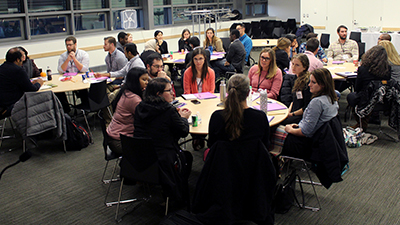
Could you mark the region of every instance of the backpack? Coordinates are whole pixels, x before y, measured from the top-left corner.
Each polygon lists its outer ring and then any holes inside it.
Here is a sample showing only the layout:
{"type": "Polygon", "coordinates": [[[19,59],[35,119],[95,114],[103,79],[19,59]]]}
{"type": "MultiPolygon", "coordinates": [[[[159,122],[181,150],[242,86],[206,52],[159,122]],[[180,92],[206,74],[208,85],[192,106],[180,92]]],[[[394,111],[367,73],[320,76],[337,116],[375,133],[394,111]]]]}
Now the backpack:
{"type": "Polygon", "coordinates": [[[66,114],[65,115],[67,131],[67,135],[66,146],[67,150],[80,150],[83,148],[87,147],[91,141],[91,138],[88,132],[78,123],[74,120],[72,120],[70,116],[66,114]]]}

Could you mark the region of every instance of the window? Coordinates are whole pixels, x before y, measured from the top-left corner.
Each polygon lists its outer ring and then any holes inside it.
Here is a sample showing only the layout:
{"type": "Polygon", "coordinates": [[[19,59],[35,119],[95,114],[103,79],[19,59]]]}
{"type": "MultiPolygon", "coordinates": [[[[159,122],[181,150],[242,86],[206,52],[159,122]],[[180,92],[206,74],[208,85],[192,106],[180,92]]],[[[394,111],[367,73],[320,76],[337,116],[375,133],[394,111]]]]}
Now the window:
{"type": "Polygon", "coordinates": [[[57,1],[51,0],[28,0],[28,12],[30,13],[41,12],[60,11],[67,10],[67,0],[61,0],[57,1]]]}
{"type": "Polygon", "coordinates": [[[32,18],[31,17],[29,21],[31,30],[30,35],[32,36],[48,34],[57,33],[66,33],[67,31],[67,18],[64,16],[59,16],[55,17],[48,17],[32,18]]]}
{"type": "Polygon", "coordinates": [[[159,25],[172,24],[172,18],[171,11],[171,7],[167,7],[163,8],[154,8],[154,25],[159,25]]]}
{"type": "Polygon", "coordinates": [[[20,23],[21,25],[21,20],[3,20],[5,21],[0,21],[0,39],[9,38],[21,37],[21,30],[20,23]]]}
{"type": "Polygon", "coordinates": [[[106,23],[105,19],[106,15],[105,13],[93,13],[89,14],[84,14],[76,15],[75,18],[75,31],[88,30],[103,29],[103,31],[106,27],[106,23]]]}
{"type": "Polygon", "coordinates": [[[252,16],[267,15],[267,5],[268,1],[266,0],[257,0],[253,1],[249,0],[246,0],[246,16],[252,16]]]}
{"type": "Polygon", "coordinates": [[[1,0],[0,3],[0,14],[9,14],[22,13],[22,2],[19,0],[1,0]]]}
{"type": "Polygon", "coordinates": [[[81,10],[96,9],[100,9],[105,8],[105,1],[107,0],[73,0],[73,6],[74,10],[81,10]]]}

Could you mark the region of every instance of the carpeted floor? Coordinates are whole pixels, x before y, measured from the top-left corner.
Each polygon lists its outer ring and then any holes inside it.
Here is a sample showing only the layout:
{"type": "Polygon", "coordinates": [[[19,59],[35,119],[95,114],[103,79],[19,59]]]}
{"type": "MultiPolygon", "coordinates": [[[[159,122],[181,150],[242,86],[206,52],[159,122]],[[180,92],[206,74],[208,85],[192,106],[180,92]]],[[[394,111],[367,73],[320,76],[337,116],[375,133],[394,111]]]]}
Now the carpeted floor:
{"type": "MultiPolygon", "coordinates": [[[[33,155],[31,159],[7,170],[0,181],[0,224],[114,224],[115,207],[107,208],[104,204],[104,198],[108,185],[102,184],[101,178],[105,163],[103,150],[101,145],[102,139],[100,127],[97,120],[97,129],[93,131],[95,143],[80,151],[71,151],[64,154],[61,141],[39,141],[39,148],[32,150],[33,155]]],[[[400,224],[399,214],[400,210],[400,153],[399,144],[391,141],[386,137],[381,135],[377,141],[371,145],[348,149],[350,161],[350,169],[343,177],[344,181],[335,184],[328,190],[322,187],[317,187],[318,195],[322,206],[322,210],[315,212],[294,207],[285,215],[276,215],[276,224],[308,224],[400,224]]],[[[133,212],[125,216],[120,224],[158,224],[163,217],[164,208],[159,204],[163,202],[159,189],[154,187],[154,198],[148,203],[143,205],[133,212]]],[[[21,153],[21,139],[15,140],[5,140],[1,149],[0,160],[0,169],[16,161],[21,153]],[[10,152],[6,150],[10,148],[18,148],[10,152]]],[[[187,144],[186,148],[194,154],[193,170],[190,179],[190,186],[192,193],[202,167],[202,151],[192,152],[191,144],[187,144]]],[[[141,188],[136,186],[126,186],[123,196],[132,197],[142,194],[141,188]]],[[[115,182],[111,188],[110,201],[116,200],[119,183],[115,182]]],[[[345,105],[345,93],[340,102],[342,119],[345,105]]],[[[387,125],[387,119],[382,125],[385,131],[395,134],[387,125]]],[[[379,129],[376,125],[371,125],[369,132],[374,133],[379,129]]],[[[309,187],[305,186],[306,197],[310,197],[312,191],[309,187]]],[[[308,203],[314,206],[317,202],[313,196],[308,203]]],[[[344,126],[355,121],[343,122],[344,126]]]]}

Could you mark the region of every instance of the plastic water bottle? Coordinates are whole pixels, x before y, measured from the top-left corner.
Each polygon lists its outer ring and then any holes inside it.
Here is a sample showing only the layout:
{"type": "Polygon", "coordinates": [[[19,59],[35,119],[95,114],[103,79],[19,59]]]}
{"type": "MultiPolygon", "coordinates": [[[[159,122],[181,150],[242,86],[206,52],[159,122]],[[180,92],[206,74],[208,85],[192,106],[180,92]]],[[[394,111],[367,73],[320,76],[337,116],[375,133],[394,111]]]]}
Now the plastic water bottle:
{"type": "Polygon", "coordinates": [[[46,69],[47,76],[47,78],[50,82],[52,79],[52,73],[49,67],[50,66],[47,66],[47,71],[46,69]]]}
{"type": "Polygon", "coordinates": [[[247,98],[247,103],[248,107],[251,107],[252,105],[252,86],[249,86],[249,94],[247,98]]]}
{"type": "Polygon", "coordinates": [[[202,121],[201,116],[199,111],[198,110],[196,114],[197,116],[197,123],[200,124],[201,124],[202,121]]]}
{"type": "Polygon", "coordinates": [[[224,101],[226,97],[226,87],[225,80],[222,80],[220,84],[220,90],[219,88],[220,92],[220,101],[224,101]]]}

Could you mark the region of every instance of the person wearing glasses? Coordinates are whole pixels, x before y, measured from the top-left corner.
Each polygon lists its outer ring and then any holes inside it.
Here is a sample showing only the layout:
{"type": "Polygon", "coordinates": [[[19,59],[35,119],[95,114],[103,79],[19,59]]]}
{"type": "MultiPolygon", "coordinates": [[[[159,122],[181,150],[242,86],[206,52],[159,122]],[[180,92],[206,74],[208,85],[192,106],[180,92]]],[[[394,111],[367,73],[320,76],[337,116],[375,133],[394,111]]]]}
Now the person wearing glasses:
{"type": "Polygon", "coordinates": [[[61,55],[58,62],[58,71],[61,75],[67,72],[72,73],[84,72],[88,71],[89,65],[89,57],[88,53],[84,51],[77,48],[77,40],[74,36],[70,36],[65,39],[65,43],[67,51],[62,54],[61,55]]]}
{"type": "Polygon", "coordinates": [[[282,72],[277,66],[275,59],[275,54],[274,50],[268,48],[264,48],[260,53],[259,64],[251,67],[249,71],[248,76],[250,80],[250,84],[252,88],[252,91],[256,92],[260,89],[266,89],[268,94],[268,98],[277,99],[279,95],[279,93],[282,83],[282,72]]]}
{"type": "Polygon", "coordinates": [[[331,43],[327,51],[327,53],[328,61],[332,62],[333,61],[343,61],[352,62],[353,60],[357,60],[359,59],[359,55],[358,44],[353,40],[347,39],[347,27],[343,25],[340,25],[337,29],[337,33],[339,37],[339,39],[335,42],[331,43]]]}
{"type": "Polygon", "coordinates": [[[184,74],[184,94],[189,94],[205,92],[209,92],[214,93],[215,85],[215,75],[214,71],[210,68],[208,66],[206,52],[204,49],[198,48],[192,51],[192,58],[188,68],[187,69],[184,74]]]}
{"type": "Polygon", "coordinates": [[[378,45],[381,41],[385,41],[383,40],[391,42],[391,38],[390,34],[384,33],[380,35],[378,39],[378,45]]]}
{"type": "Polygon", "coordinates": [[[160,182],[163,189],[164,195],[170,197],[172,201],[187,205],[189,204],[188,179],[190,173],[193,158],[190,152],[181,150],[178,143],[179,139],[186,137],[189,133],[189,126],[188,119],[192,112],[186,108],[180,108],[178,111],[171,103],[173,100],[173,90],[170,81],[164,78],[157,78],[151,79],[144,92],[142,100],[136,108],[134,118],[134,137],[142,137],[151,138],[153,145],[158,157],[158,162],[160,173],[160,182]]]}

